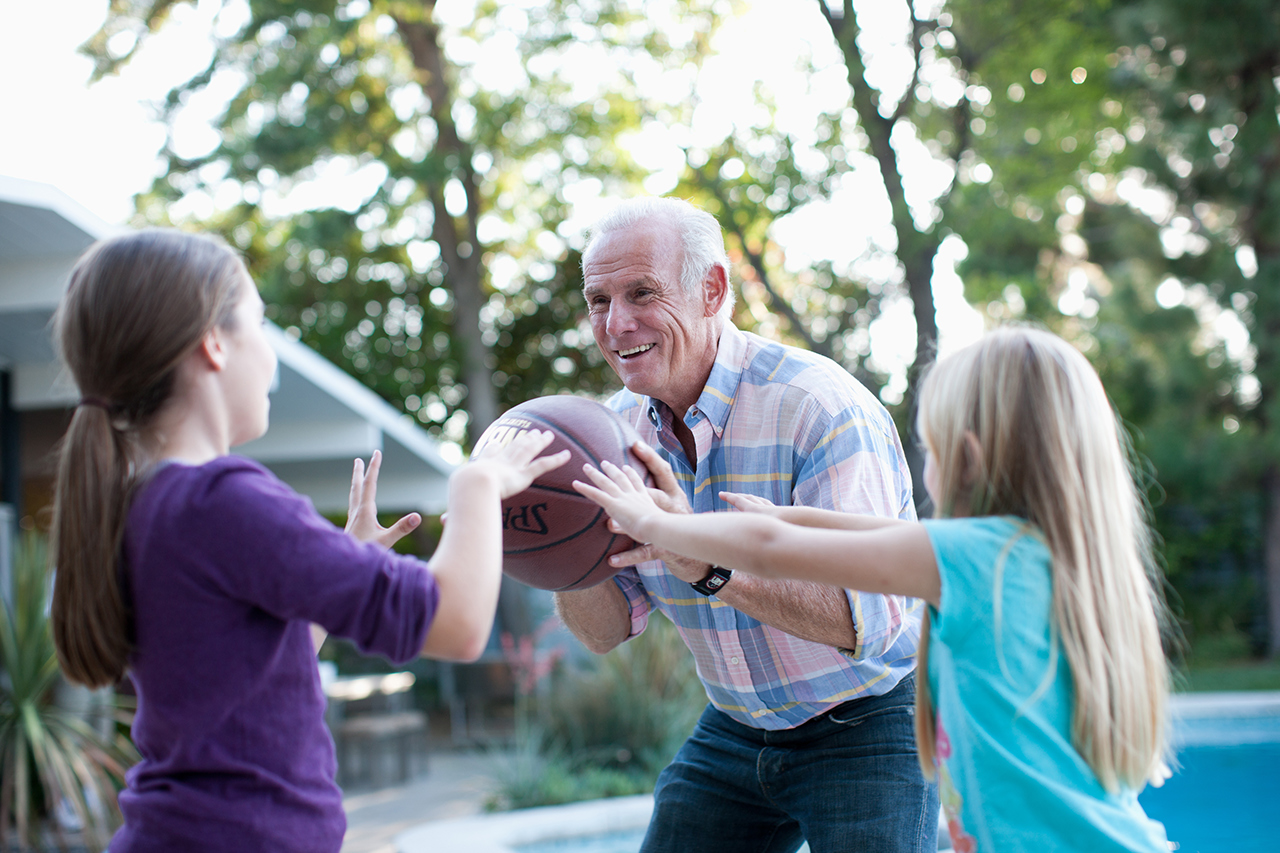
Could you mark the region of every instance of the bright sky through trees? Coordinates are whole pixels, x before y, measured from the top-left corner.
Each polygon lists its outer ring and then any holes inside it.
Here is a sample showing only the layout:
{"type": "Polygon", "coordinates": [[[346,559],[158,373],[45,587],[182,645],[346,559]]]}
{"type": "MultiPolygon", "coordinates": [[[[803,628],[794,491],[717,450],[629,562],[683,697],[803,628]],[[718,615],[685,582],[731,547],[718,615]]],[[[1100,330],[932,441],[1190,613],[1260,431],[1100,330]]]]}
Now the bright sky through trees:
{"type": "MultiPolygon", "coordinates": [[[[176,7],[171,21],[119,75],[87,87],[91,63],[75,51],[102,23],[107,0],[60,0],[55,4],[0,0],[0,14],[13,36],[0,56],[0,75],[11,82],[0,94],[0,106],[14,130],[0,135],[0,174],[51,183],[108,221],[123,222],[132,214],[132,194],[146,190],[159,168],[156,154],[164,140],[164,128],[153,120],[151,107],[173,86],[203,69],[210,55],[210,33],[234,31],[240,23],[233,8],[218,17],[219,2],[176,7]]],[[[695,80],[655,77],[650,85],[692,94],[697,106],[691,126],[649,132],[632,141],[637,158],[652,172],[645,189],[657,194],[672,190],[684,161],[675,146],[712,147],[736,124],[750,126],[754,109],[753,86],[762,81],[773,92],[781,123],[803,136],[819,111],[848,103],[849,89],[841,57],[815,4],[790,0],[753,0],[717,34],[714,53],[695,80]],[[812,55],[818,74],[797,71],[798,57],[812,55]]],[[[788,265],[799,269],[820,258],[848,264],[870,244],[893,248],[889,204],[871,157],[857,154],[859,161],[830,201],[814,203],[776,224],[775,238],[788,250],[788,265]]],[[[934,281],[943,352],[964,344],[982,330],[981,318],[965,303],[952,265],[966,250],[957,239],[946,242],[934,281]]],[[[281,211],[327,205],[355,208],[383,178],[377,171],[333,166],[277,202],[281,211]]],[[[914,335],[909,301],[888,302],[871,330],[874,359],[904,387],[903,373],[913,357],[914,335]]],[[[910,76],[894,54],[903,48],[906,23],[889,11],[865,22],[878,46],[869,69],[886,93],[900,93],[910,76]]],[[[218,142],[207,122],[224,107],[217,94],[206,94],[188,104],[174,140],[178,153],[200,155],[218,142]]],[[[925,210],[949,176],[920,149],[907,183],[912,206],[925,210]]],[[[458,60],[489,63],[489,79],[500,82],[512,53],[477,48],[462,41],[448,48],[458,60]]],[[[585,227],[609,203],[586,185],[575,201],[574,225],[585,227]]],[[[472,14],[469,0],[450,0],[437,7],[442,18],[464,21],[472,14]]],[[[219,199],[189,198],[192,211],[207,215],[219,199]]]]}

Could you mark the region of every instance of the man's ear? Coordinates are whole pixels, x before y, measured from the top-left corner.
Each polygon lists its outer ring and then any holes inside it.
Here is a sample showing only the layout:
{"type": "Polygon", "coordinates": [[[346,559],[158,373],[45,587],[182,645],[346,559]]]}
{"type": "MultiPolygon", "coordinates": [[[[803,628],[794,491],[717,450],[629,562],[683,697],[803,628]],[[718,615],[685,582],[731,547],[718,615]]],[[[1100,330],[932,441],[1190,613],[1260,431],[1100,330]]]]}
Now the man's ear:
{"type": "Polygon", "coordinates": [[[727,297],[729,285],[724,267],[716,263],[711,268],[704,279],[704,316],[711,317],[718,315],[727,297]]]}
{"type": "Polygon", "coordinates": [[[226,366],[228,354],[222,336],[222,330],[216,326],[205,333],[193,354],[202,366],[214,371],[222,371],[226,366]]]}

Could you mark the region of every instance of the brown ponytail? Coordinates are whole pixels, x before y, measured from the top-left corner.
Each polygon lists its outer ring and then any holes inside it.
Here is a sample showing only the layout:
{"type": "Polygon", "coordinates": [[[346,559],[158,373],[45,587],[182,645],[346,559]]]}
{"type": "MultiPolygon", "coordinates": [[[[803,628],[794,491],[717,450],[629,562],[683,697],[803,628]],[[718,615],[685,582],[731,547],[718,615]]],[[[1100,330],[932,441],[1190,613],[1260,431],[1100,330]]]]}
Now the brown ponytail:
{"type": "Polygon", "coordinates": [[[127,604],[121,591],[121,550],[128,507],[139,473],[148,466],[139,441],[172,393],[177,366],[212,327],[229,325],[240,287],[248,277],[242,262],[226,245],[213,239],[169,230],[140,231],[93,245],[77,263],[53,323],[61,355],[83,396],[61,445],[55,494],[51,556],[56,570],[51,615],[52,632],[62,670],[70,680],[92,686],[112,684],[124,674],[129,648],[127,604]]]}

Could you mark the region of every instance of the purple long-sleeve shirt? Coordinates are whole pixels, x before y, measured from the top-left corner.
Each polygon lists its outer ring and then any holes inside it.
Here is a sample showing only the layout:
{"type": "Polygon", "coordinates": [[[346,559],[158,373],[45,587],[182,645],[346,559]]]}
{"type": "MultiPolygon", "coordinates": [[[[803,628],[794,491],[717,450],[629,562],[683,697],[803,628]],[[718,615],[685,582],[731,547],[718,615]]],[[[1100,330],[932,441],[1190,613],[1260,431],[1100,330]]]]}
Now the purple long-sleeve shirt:
{"type": "Polygon", "coordinates": [[[308,625],[315,621],[334,634],[352,639],[361,649],[401,662],[418,655],[438,603],[438,587],[422,562],[358,542],[318,515],[308,501],[251,460],[229,455],[197,467],[174,463],[161,467],[136,495],[126,524],[124,586],[135,629],[131,669],[139,700],[132,735],[142,756],[119,799],[126,823],[111,841],[111,853],[149,853],[153,851],[339,851],[345,829],[332,740],[323,721],[325,706],[308,625]]]}

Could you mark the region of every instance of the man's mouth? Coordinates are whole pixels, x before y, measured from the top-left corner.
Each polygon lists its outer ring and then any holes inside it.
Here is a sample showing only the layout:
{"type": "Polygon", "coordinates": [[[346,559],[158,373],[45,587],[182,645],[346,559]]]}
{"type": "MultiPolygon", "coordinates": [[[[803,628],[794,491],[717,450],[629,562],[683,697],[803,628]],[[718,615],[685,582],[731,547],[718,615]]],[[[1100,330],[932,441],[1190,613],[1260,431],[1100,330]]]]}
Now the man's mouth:
{"type": "Polygon", "coordinates": [[[649,343],[627,349],[619,350],[617,352],[619,356],[624,359],[644,353],[656,345],[652,343],[649,343]]]}

